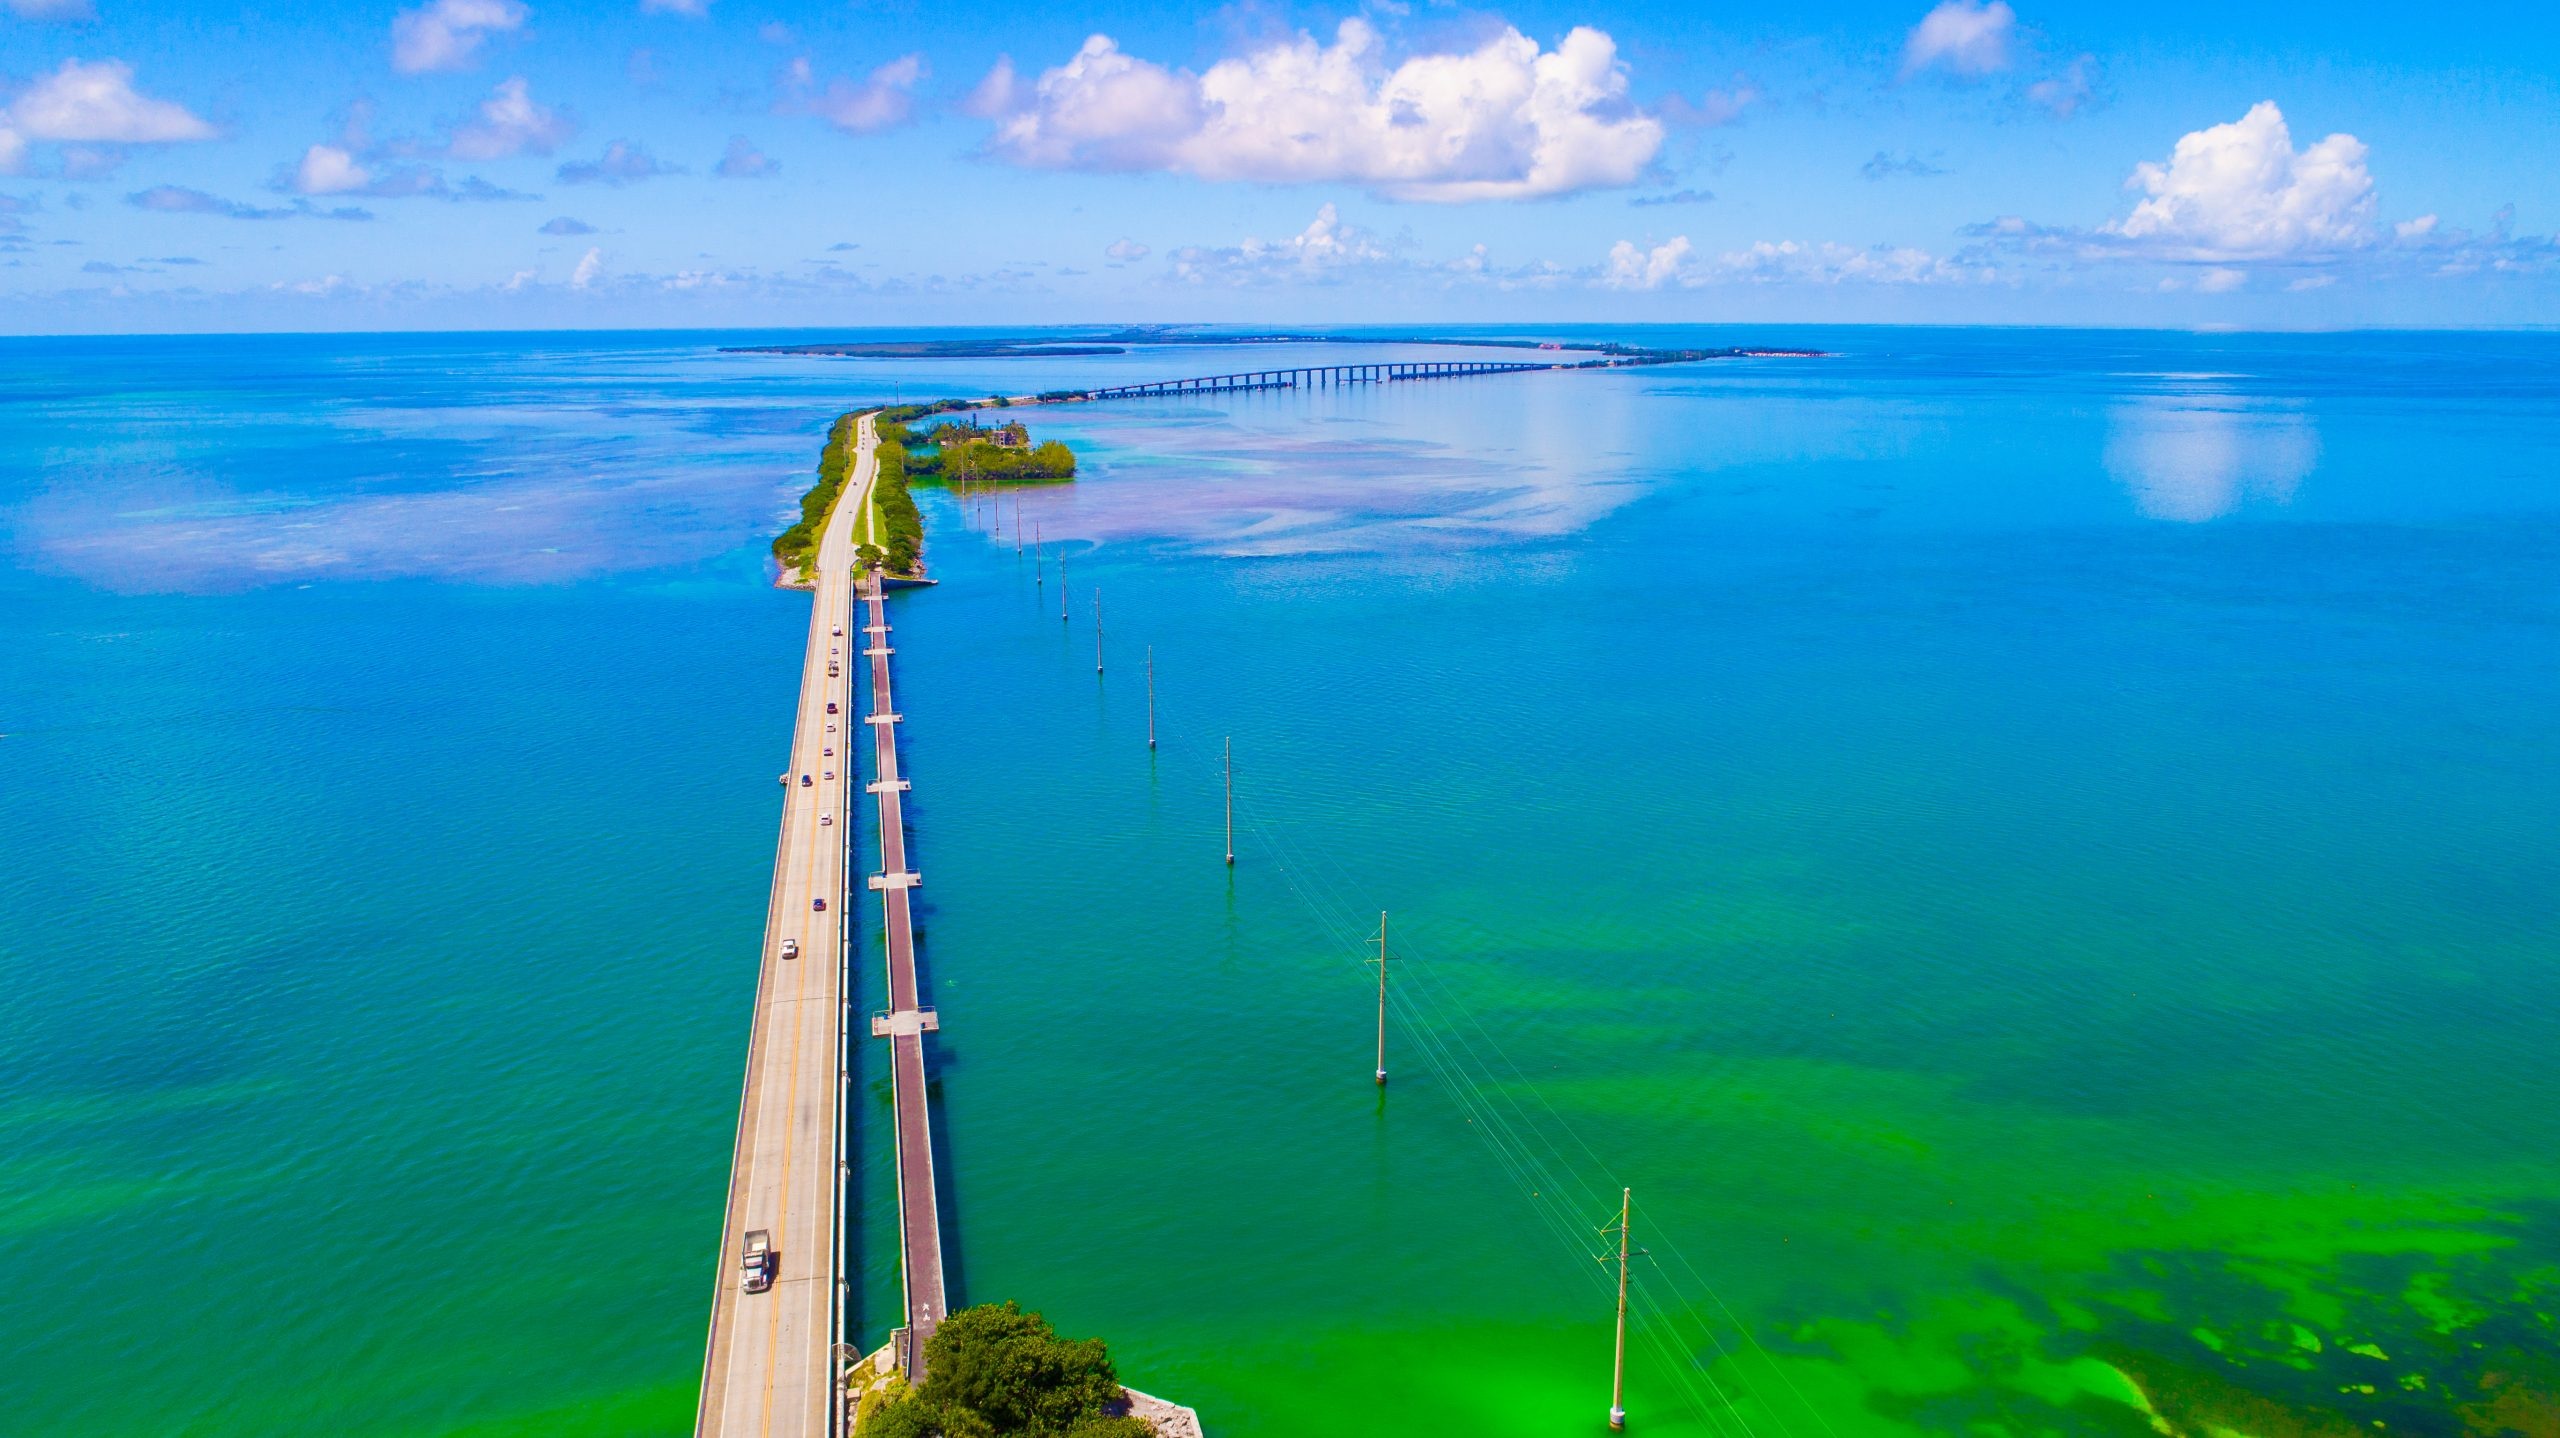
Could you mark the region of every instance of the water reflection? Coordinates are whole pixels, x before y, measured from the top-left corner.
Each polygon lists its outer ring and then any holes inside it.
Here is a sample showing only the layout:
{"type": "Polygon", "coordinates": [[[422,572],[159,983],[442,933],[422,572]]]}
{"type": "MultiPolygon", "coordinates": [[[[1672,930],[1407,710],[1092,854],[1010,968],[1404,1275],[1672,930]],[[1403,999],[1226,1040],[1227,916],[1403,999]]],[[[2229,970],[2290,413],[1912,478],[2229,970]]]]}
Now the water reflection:
{"type": "Polygon", "coordinates": [[[2237,396],[2182,395],[2141,399],[2110,410],[2110,433],[2104,456],[2105,469],[2127,489],[2141,513],[2152,518],[2193,524],[2221,518],[2247,503],[2287,504],[2320,457],[2317,431],[2308,416],[2296,411],[2269,409],[2237,396]]]}

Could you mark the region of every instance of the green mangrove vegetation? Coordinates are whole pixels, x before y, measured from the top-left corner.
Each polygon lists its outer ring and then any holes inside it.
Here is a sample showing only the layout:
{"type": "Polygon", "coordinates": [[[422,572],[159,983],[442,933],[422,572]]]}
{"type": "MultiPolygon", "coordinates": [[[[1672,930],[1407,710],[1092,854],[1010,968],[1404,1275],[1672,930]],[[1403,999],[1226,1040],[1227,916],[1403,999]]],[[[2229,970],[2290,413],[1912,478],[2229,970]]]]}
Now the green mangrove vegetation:
{"type": "MultiPolygon", "coordinates": [[[[860,546],[859,558],[899,577],[921,574],[923,522],[910,491],[909,483],[1053,483],[1074,478],[1077,458],[1065,443],[1053,440],[1035,444],[1021,422],[990,426],[944,420],[920,436],[911,426],[938,415],[1004,405],[1000,398],[987,401],[952,399],[883,408],[875,413],[878,471],[871,496],[877,542],[860,546]]],[[[851,475],[860,412],[848,412],[833,422],[819,461],[816,482],[801,498],[801,518],[774,539],[771,552],[785,569],[806,579],[828,516],[851,475]]]]}
{"type": "Polygon", "coordinates": [[[889,574],[911,577],[920,571],[923,534],[921,516],[908,488],[909,432],[904,425],[882,419],[876,422],[878,440],[875,452],[877,471],[871,496],[880,544],[862,546],[860,557],[866,562],[876,562],[889,574]]]}
{"type": "Polygon", "coordinates": [[[806,575],[813,558],[827,517],[851,472],[858,415],[846,412],[831,427],[819,461],[817,482],[801,497],[801,519],[777,536],[771,550],[785,568],[806,575]]]}
{"type": "Polygon", "coordinates": [[[901,1391],[876,1409],[867,1399],[857,1428],[862,1438],[1137,1438],[1154,1438],[1147,1422],[1130,1415],[1105,1344],[1100,1339],[1061,1339],[1043,1317],[1009,1301],[952,1312],[926,1343],[924,1383],[901,1391]]]}
{"type": "Polygon", "coordinates": [[[1075,453],[1061,441],[1033,444],[1026,426],[1018,422],[994,427],[943,421],[921,435],[911,426],[935,415],[981,407],[981,401],[945,400],[930,404],[897,406],[877,412],[877,470],[872,499],[878,519],[878,545],[864,545],[860,557],[899,577],[917,577],[921,572],[922,520],[909,488],[911,483],[1046,483],[1072,480],[1076,469],[1075,453]]]}
{"type": "Polygon", "coordinates": [[[1027,427],[1018,421],[994,427],[947,421],[934,426],[925,436],[926,451],[910,458],[909,474],[919,482],[999,483],[1042,483],[1073,479],[1077,463],[1071,448],[1056,439],[1033,445],[1027,427]]]}

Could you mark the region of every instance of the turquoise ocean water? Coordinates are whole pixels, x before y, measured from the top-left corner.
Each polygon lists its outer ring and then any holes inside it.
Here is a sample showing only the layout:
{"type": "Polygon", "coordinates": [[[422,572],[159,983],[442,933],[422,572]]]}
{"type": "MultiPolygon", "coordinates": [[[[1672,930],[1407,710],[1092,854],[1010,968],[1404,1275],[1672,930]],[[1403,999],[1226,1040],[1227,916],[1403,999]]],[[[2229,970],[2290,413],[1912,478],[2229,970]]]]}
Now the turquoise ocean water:
{"type": "MultiPolygon", "coordinates": [[[[2560,344],[2548,336],[2233,336],[1881,330],[1591,331],[1645,343],[1810,343],[1834,356],[1031,412],[1085,458],[1078,483],[989,501],[921,490],[938,587],[893,601],[951,1222],[957,1301],[1015,1298],[1112,1343],[1129,1382],[1200,1406],[1217,1435],[1593,1433],[1607,1402],[1610,1300],[1597,1231],[1632,1187],[1638,1256],[1628,1404],[1646,1433],[2544,1433],[2560,1416],[2560,344]],[[1362,957],[1384,909],[1398,975],[1385,1097],[1370,1082],[1374,981],[1362,957]],[[1222,864],[1219,753],[1236,748],[1238,865],[1222,864]],[[1144,743],[1150,648],[1163,748],[1144,743]]],[[[690,1427],[806,597],[769,588],[765,555],[836,412],[858,403],[1316,361],[1318,353],[1162,349],[1079,361],[884,363],[721,356],[732,335],[10,340],[0,355],[0,1430],[13,1434],[680,1434],[690,1427]]],[[[875,1342],[897,1313],[884,1072],[864,1055],[856,1323],[875,1342]]]]}

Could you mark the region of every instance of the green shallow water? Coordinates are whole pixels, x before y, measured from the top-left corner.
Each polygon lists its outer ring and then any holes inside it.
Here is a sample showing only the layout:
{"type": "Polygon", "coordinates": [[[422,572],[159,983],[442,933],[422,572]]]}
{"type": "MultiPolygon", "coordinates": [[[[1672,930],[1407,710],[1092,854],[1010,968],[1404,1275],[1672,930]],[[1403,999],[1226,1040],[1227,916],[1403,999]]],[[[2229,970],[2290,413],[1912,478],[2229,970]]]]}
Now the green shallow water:
{"type": "MultiPolygon", "coordinates": [[[[1597,1231],[1631,1186],[1639,1246],[1628,1403],[1643,1433],[1846,1434],[2547,1431],[2560,1381],[2560,1015],[2549,835],[2560,818],[2555,348],[2544,339],[2244,340],[1876,331],[1834,337],[1826,366],[1560,377],[1034,416],[1087,454],[1086,477],[1020,511],[1070,552],[1068,623],[999,522],[923,491],[939,587],[894,599],[905,747],[958,1302],[1016,1298],[1112,1345],[1129,1382],[1198,1406],[1219,1435],[1596,1432],[1607,1400],[1610,1294],[1597,1231]],[[1373,983],[1361,951],[1385,908],[1399,965],[1386,1094],[1369,1082],[1373,983]],[[1237,750],[1239,863],[1221,863],[1219,745],[1237,750]],[[1153,646],[1164,748],[1146,750],[1142,653],[1153,646]]],[[[449,553],[380,527],[378,484],[315,459],[295,492],[321,537],[402,577],[288,574],[268,521],[113,510],[134,546],[197,524],[209,569],[173,594],[130,594],[57,527],[61,486],[26,483],[8,740],[6,1172],[7,1400],[32,1432],[677,1433],[689,1423],[801,609],[758,585],[754,552],[857,366],[746,370],[631,341],[479,360],[554,452],[495,482],[449,453],[407,479],[461,516],[449,553]],[[528,577],[501,561],[629,528],[652,563],[528,577]],[[89,1281],[42,1301],[65,1243],[117,1236],[89,1281]],[[33,1381],[101,1353],[113,1385],[33,1381]],[[278,1246],[333,1255],[327,1282],[277,1263],[278,1246]],[[472,497],[531,507],[515,540],[472,497]]],[[[876,1342],[898,1313],[883,1066],[863,1055],[857,1326],[876,1342]]],[[[385,413],[488,405],[424,377],[468,364],[370,355],[341,427],[408,444],[385,413]]]]}

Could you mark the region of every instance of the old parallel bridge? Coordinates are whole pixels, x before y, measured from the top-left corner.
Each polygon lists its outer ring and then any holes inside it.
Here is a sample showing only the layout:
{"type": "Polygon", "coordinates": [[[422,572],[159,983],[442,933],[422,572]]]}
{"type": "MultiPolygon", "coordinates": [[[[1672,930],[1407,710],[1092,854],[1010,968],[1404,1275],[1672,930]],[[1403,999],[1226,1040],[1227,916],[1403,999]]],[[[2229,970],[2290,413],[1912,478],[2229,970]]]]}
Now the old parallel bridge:
{"type": "MultiPolygon", "coordinates": [[[[926,1343],[948,1310],[927,1097],[923,1035],[940,1027],[935,1011],[920,1007],[910,898],[921,877],[907,865],[902,808],[909,782],[901,776],[895,734],[901,718],[892,705],[889,658],[892,651],[881,583],[875,574],[863,581],[871,705],[866,721],[873,734],[875,780],[866,787],[876,797],[882,872],[871,877],[869,886],[881,894],[889,1009],[872,1017],[872,1034],[890,1040],[896,1171],[905,1316],[896,1357],[911,1382],[923,1381],[926,1343]]],[[[862,421],[868,435],[872,420],[862,421]]]]}
{"type": "Polygon", "coordinates": [[[1094,400],[1166,397],[1261,390],[1323,387],[1593,367],[1606,361],[1405,361],[1276,369],[1097,388],[1081,392],[1080,398],[1094,400]]]}

